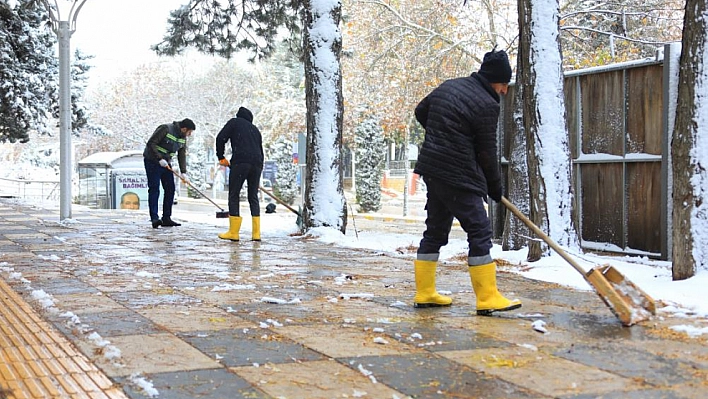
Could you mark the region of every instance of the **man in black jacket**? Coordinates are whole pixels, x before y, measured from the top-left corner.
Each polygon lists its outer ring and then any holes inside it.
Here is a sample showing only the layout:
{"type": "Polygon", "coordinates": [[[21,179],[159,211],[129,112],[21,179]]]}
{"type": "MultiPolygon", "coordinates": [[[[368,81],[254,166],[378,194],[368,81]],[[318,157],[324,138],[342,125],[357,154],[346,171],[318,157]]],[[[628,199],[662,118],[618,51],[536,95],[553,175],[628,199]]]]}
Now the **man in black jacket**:
{"type": "Polygon", "coordinates": [[[512,73],[507,53],[493,50],[485,55],[479,71],[468,77],[447,80],[422,100],[415,109],[416,120],[425,128],[425,137],[414,172],[422,176],[427,186],[427,208],[426,229],[421,240],[414,265],[416,286],[414,305],[418,307],[449,306],[453,300],[436,292],[435,273],[441,247],[447,244],[453,218],[457,218],[469,238],[468,267],[477,302],[477,315],[490,315],[496,311],[507,311],[521,307],[520,301],[507,299],[498,292],[496,284],[496,265],[490,255],[492,231],[483,200],[488,195],[497,202],[501,201],[502,189],[497,153],[496,131],[500,109],[500,96],[506,94],[512,73]]]}
{"type": "Polygon", "coordinates": [[[219,238],[235,241],[239,241],[239,232],[242,221],[239,208],[239,195],[245,181],[248,185],[247,194],[252,220],[252,240],[260,242],[260,210],[258,196],[258,190],[260,186],[260,179],[264,163],[264,157],[261,132],[253,123],[253,114],[246,107],[240,107],[235,118],[230,119],[218,134],[216,140],[216,154],[221,165],[230,167],[228,203],[229,209],[229,231],[219,234],[219,238]],[[231,144],[232,153],[230,161],[224,158],[225,145],[229,140],[231,144]]]}
{"type": "Polygon", "coordinates": [[[172,208],[174,202],[175,186],[174,177],[170,163],[176,153],[181,173],[180,178],[184,181],[188,181],[186,165],[186,140],[196,128],[192,120],[186,118],[181,121],[160,125],[148,140],[143,154],[146,173],[148,181],[148,197],[150,217],[153,229],[162,226],[180,226],[181,224],[171,220],[172,208]],[[158,203],[160,191],[160,183],[164,192],[163,205],[163,216],[161,220],[158,215],[158,203]]]}

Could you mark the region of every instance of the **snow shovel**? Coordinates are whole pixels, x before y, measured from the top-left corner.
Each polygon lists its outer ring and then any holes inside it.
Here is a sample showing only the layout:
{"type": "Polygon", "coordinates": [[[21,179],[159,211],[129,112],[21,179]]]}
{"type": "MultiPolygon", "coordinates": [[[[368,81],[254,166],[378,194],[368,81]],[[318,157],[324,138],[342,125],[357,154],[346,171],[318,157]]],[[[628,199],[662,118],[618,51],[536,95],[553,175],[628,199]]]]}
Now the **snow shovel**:
{"type": "Polygon", "coordinates": [[[216,212],[216,219],[220,218],[224,219],[229,218],[229,213],[223,209],[211,199],[208,197],[187,180],[182,179],[181,176],[170,167],[166,167],[176,176],[182,180],[186,184],[210,202],[220,210],[216,212]]]}
{"type": "Polygon", "coordinates": [[[656,314],[655,302],[650,296],[626,278],[611,265],[596,266],[587,272],[556,243],[541,230],[503,196],[500,202],[523,222],[538,236],[580,273],[595,290],[603,301],[619,319],[624,326],[630,326],[644,320],[656,314]]]}

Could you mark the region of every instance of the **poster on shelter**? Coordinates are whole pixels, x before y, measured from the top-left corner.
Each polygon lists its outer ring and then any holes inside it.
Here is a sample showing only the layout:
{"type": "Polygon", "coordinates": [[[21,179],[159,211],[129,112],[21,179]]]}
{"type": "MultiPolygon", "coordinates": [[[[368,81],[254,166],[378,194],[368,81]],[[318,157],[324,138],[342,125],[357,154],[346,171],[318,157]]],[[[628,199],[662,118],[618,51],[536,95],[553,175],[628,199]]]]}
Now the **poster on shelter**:
{"type": "Polygon", "coordinates": [[[129,174],[114,174],[114,209],[129,209],[134,210],[143,209],[147,209],[148,205],[148,182],[145,174],[129,174]]]}

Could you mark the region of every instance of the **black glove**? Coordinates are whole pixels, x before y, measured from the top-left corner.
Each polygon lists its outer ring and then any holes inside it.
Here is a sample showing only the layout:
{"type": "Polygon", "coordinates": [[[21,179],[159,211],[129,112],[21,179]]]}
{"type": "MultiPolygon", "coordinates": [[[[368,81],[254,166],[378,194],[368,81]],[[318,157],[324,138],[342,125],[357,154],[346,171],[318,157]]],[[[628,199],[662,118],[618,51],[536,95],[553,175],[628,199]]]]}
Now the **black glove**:
{"type": "Polygon", "coordinates": [[[497,181],[490,182],[488,185],[488,194],[493,200],[497,202],[501,202],[502,193],[502,189],[501,180],[497,180],[497,181]]]}

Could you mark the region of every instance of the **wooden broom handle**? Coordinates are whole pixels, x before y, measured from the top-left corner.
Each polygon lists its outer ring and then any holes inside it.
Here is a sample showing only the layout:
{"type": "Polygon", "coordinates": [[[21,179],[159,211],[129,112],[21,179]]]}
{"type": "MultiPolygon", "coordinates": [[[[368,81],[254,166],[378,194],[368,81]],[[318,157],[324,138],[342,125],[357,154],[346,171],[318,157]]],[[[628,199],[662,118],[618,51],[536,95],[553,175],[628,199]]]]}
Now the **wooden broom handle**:
{"type": "Polygon", "coordinates": [[[555,242],[538,227],[504,196],[502,196],[501,203],[523,222],[538,236],[572,266],[580,273],[584,276],[587,276],[587,272],[572,258],[555,242]]]}

